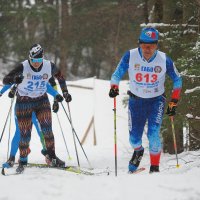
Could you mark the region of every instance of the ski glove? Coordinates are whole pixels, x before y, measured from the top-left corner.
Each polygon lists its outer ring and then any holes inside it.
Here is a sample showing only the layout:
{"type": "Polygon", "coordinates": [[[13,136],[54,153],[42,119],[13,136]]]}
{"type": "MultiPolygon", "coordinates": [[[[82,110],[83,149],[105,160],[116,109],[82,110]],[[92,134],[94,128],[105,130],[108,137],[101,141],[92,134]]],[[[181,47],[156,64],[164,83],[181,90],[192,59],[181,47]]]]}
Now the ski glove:
{"type": "Polygon", "coordinates": [[[64,93],[63,91],[63,97],[64,97],[66,102],[71,102],[72,101],[72,97],[71,96],[68,92],[69,91],[65,91],[64,93]]]}
{"type": "Polygon", "coordinates": [[[24,76],[21,74],[17,74],[19,75],[15,75],[14,78],[14,83],[19,84],[23,81],[24,76]]]}
{"type": "Polygon", "coordinates": [[[117,97],[115,96],[119,95],[119,90],[118,85],[111,85],[111,88],[109,92],[109,96],[112,98],[117,97]]]}
{"type": "Polygon", "coordinates": [[[63,101],[63,97],[59,94],[55,96],[55,100],[58,102],[62,102],[63,101]]]}
{"type": "Polygon", "coordinates": [[[2,94],[0,91],[0,96],[1,98],[2,94]]]}
{"type": "Polygon", "coordinates": [[[176,115],[176,111],[177,105],[178,100],[177,99],[173,99],[169,102],[166,114],[169,116],[173,116],[176,115]]]}
{"type": "Polygon", "coordinates": [[[14,97],[16,93],[17,86],[16,85],[12,87],[8,94],[9,99],[10,98],[14,98],[14,97]]]}
{"type": "Polygon", "coordinates": [[[53,112],[56,113],[58,112],[59,108],[59,104],[57,100],[54,100],[54,102],[52,108],[53,112]]]}

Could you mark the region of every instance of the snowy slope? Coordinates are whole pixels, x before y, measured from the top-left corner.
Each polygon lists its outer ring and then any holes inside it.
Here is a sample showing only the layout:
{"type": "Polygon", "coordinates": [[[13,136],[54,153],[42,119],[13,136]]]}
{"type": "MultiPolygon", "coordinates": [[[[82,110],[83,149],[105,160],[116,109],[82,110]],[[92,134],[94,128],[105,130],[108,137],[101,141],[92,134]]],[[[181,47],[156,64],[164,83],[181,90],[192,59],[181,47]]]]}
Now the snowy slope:
{"type": "MultiPolygon", "coordinates": [[[[89,132],[83,147],[87,155],[90,162],[97,172],[105,170],[107,167],[111,171],[110,175],[103,174],[98,176],[77,175],[73,173],[52,169],[27,168],[23,175],[11,176],[0,176],[0,200],[13,200],[17,199],[21,200],[26,199],[32,200],[39,199],[59,200],[63,199],[74,200],[123,200],[135,199],[162,200],[200,200],[199,182],[200,178],[200,152],[185,152],[179,155],[180,168],[176,168],[176,161],[174,155],[162,154],[160,168],[162,173],[149,175],[149,163],[148,144],[145,133],[143,138],[145,151],[141,166],[146,167],[145,171],[138,174],[132,175],[127,174],[127,164],[132,154],[132,150],[128,141],[128,133],[127,110],[122,104],[122,99],[125,95],[128,86],[126,81],[122,81],[120,85],[120,95],[117,99],[117,129],[118,163],[118,176],[115,178],[114,167],[114,156],[113,105],[113,99],[108,98],[109,85],[108,81],[89,79],[69,82],[70,85],[79,85],[87,87],[94,87],[94,90],[72,87],[68,88],[74,100],[70,103],[73,125],[80,140],[82,139],[92,117],[94,114],[97,145],[93,146],[93,128],[89,132]]],[[[58,114],[64,133],[72,160],[70,160],[65,147],[56,114],[52,113],[53,119],[53,128],[55,136],[57,155],[64,160],[70,165],[77,165],[76,157],[71,129],[70,125],[61,106],[58,114]]],[[[40,152],[41,146],[38,135],[33,127],[32,137],[30,146],[31,151],[28,161],[38,163],[44,163],[44,159],[40,152]]],[[[10,104],[10,100],[5,93],[1,98],[1,117],[0,129],[1,133],[10,104]]],[[[7,159],[8,134],[9,130],[8,125],[0,147],[0,165],[7,159]]],[[[81,167],[89,167],[88,163],[78,143],[77,143],[81,167]]],[[[15,129],[12,116],[11,129],[11,139],[15,129]]],[[[63,102],[66,110],[68,111],[66,103],[63,102]]],[[[14,168],[8,171],[13,172],[14,168]]]]}

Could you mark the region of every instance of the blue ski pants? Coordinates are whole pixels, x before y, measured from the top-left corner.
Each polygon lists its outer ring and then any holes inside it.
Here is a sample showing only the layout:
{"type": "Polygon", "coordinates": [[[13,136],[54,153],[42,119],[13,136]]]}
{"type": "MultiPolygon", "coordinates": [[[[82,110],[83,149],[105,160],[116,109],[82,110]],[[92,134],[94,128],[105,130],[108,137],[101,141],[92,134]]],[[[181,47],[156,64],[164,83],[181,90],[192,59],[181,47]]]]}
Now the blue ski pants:
{"type": "Polygon", "coordinates": [[[129,140],[131,145],[135,150],[135,148],[139,148],[142,144],[142,137],[144,129],[146,122],[148,122],[147,131],[147,135],[149,142],[149,148],[150,154],[158,154],[162,151],[161,150],[160,129],[161,127],[164,110],[166,97],[163,95],[157,97],[145,99],[146,98],[132,97],[130,95],[129,102],[129,133],[130,135],[129,140]]]}

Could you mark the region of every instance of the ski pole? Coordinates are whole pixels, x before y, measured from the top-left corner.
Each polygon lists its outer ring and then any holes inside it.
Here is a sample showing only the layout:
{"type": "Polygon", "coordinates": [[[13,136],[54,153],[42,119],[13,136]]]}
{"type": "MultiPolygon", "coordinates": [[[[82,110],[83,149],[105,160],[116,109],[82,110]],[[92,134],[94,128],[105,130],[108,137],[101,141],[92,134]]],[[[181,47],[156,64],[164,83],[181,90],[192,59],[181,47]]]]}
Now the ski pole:
{"type": "Polygon", "coordinates": [[[79,159],[77,147],[75,137],[73,130],[73,126],[71,120],[67,114],[67,113],[61,101],[61,104],[65,113],[66,114],[71,126],[73,138],[74,145],[77,159],[78,166],[80,169],[80,164],[79,159]]]}
{"type": "Polygon", "coordinates": [[[115,176],[117,176],[117,140],[116,125],[116,97],[114,97],[114,110],[113,108],[114,114],[114,149],[115,163],[115,176]]]}
{"type": "MultiPolygon", "coordinates": [[[[63,105],[61,101],[61,104],[65,113],[67,117],[69,122],[71,125],[72,130],[76,137],[83,152],[88,162],[88,165],[89,163],[91,170],[92,168],[92,167],[86,154],[83,147],[82,146],[77,134],[76,133],[76,132],[69,117],[66,111],[66,110],[63,105]]],[[[69,107],[68,108],[69,110],[69,107]]],[[[70,113],[70,110],[69,111],[70,113]]]]}
{"type": "Polygon", "coordinates": [[[0,143],[1,143],[5,130],[8,120],[10,113],[12,109],[13,101],[14,103],[14,98],[11,99],[11,104],[7,115],[6,120],[4,124],[4,125],[1,135],[0,139],[0,143]]]}
{"type": "Polygon", "coordinates": [[[57,118],[61,131],[62,135],[65,145],[68,155],[68,159],[71,160],[72,160],[71,156],[70,156],[69,152],[66,141],[64,135],[63,130],[61,126],[60,120],[58,114],[56,113],[57,118]]]}
{"type": "Polygon", "coordinates": [[[171,123],[172,129],[173,139],[174,145],[174,149],[175,151],[177,164],[176,167],[179,168],[180,166],[178,163],[178,157],[177,150],[177,146],[175,132],[174,124],[174,120],[173,116],[170,116],[171,123]]]}
{"type": "Polygon", "coordinates": [[[91,169],[92,169],[92,167],[85,152],[79,139],[78,136],[75,131],[74,127],[73,127],[71,113],[69,103],[67,102],[69,114],[70,120],[71,121],[71,125],[73,128],[72,130],[76,136],[77,139],[85,155],[91,169]]]}

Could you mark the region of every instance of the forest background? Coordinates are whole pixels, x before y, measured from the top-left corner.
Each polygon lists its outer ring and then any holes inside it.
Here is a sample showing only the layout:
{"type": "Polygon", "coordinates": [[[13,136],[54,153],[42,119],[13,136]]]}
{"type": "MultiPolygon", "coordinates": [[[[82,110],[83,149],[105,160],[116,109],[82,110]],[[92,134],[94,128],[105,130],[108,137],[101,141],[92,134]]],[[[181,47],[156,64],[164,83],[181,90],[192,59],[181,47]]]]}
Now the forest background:
{"type": "MultiPolygon", "coordinates": [[[[165,52],[173,59],[178,70],[181,74],[183,78],[183,84],[182,97],[178,106],[178,112],[175,118],[175,124],[178,148],[178,152],[182,152],[185,150],[195,150],[200,149],[200,103],[199,99],[200,83],[200,72],[199,68],[200,62],[200,37],[199,33],[200,29],[200,0],[91,0],[0,0],[0,78],[2,81],[3,76],[20,62],[28,58],[28,51],[31,45],[35,43],[39,43],[43,46],[45,53],[45,57],[54,62],[62,71],[68,80],[76,80],[91,77],[95,77],[102,79],[109,80],[121,57],[128,50],[138,46],[138,38],[142,27],[152,26],[158,29],[160,33],[159,49],[165,52]]],[[[161,132],[163,137],[164,151],[174,154],[170,122],[168,117],[164,115],[163,126],[161,132]]],[[[170,100],[170,94],[172,87],[172,82],[167,78],[166,85],[167,100],[170,100]]],[[[125,75],[124,79],[129,78],[125,75]]]]}

